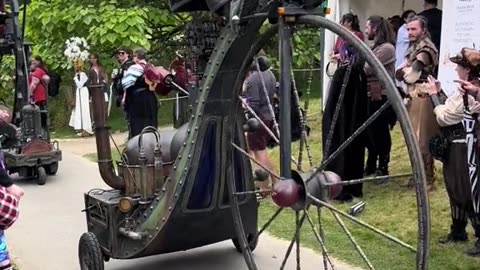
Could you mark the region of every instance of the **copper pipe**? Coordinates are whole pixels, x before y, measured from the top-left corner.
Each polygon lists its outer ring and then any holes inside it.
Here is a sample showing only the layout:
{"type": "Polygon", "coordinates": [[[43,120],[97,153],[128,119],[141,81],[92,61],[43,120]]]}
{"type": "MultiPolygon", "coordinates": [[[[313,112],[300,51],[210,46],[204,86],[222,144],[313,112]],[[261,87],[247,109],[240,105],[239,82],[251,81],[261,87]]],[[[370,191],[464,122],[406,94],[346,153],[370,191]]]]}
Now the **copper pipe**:
{"type": "Polygon", "coordinates": [[[103,79],[94,69],[91,69],[89,74],[88,89],[92,100],[93,122],[96,140],[98,165],[101,177],[106,184],[113,188],[122,190],[125,189],[125,183],[124,179],[118,176],[115,171],[112,160],[111,149],[108,130],[106,123],[106,116],[104,108],[105,104],[104,99],[103,86],[104,88],[103,79]]]}

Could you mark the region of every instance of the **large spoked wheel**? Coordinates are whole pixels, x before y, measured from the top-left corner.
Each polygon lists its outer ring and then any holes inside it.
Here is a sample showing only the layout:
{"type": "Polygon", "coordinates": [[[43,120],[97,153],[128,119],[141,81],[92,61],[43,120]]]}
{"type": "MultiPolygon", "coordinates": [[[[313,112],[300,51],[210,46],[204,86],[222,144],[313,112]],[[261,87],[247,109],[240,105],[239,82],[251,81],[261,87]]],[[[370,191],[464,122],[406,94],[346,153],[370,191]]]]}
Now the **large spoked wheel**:
{"type": "Polygon", "coordinates": [[[292,233],[287,238],[292,241],[284,249],[279,269],[301,269],[303,262],[301,252],[303,244],[319,250],[322,254],[315,269],[333,269],[335,259],[346,260],[352,264],[365,266],[369,269],[426,269],[429,247],[429,211],[427,199],[425,177],[421,156],[405,107],[396,87],[384,68],[365,44],[339,25],[319,16],[307,15],[296,18],[295,23],[288,24],[280,19],[279,25],[261,33],[247,56],[237,81],[238,90],[243,82],[254,58],[260,50],[278,53],[280,64],[277,78],[280,83],[277,120],[273,112],[273,124],[268,125],[257,116],[249,105],[239,97],[234,106],[238,109],[235,117],[237,126],[245,126],[245,134],[241,134],[235,129],[234,134],[244,135],[263,126],[277,146],[267,150],[272,164],[265,164],[248,150],[247,140],[234,139],[232,143],[234,156],[239,153],[249,160],[255,175],[267,175],[273,183],[272,188],[260,183],[261,190],[237,190],[238,186],[230,176],[229,185],[232,209],[237,232],[236,245],[242,251],[249,269],[264,269],[255,260],[250,247],[262,243],[262,234],[270,229],[274,232],[280,228],[283,235],[287,232],[292,233]],[[319,31],[332,31],[351,44],[355,52],[371,66],[387,90],[387,101],[377,109],[366,113],[364,118],[360,117],[361,112],[349,112],[348,107],[353,95],[348,88],[351,80],[357,80],[354,64],[345,66],[332,78],[341,81],[337,94],[330,93],[326,108],[332,108],[327,122],[327,109],[322,112],[319,84],[313,88],[311,81],[321,73],[318,61],[312,61],[307,78],[295,79],[296,74],[292,69],[292,58],[296,56],[295,49],[302,49],[298,43],[298,35],[306,34],[319,38],[319,31]],[[342,168],[333,166],[340,159],[357,151],[366,151],[357,147],[371,140],[371,128],[393,108],[398,123],[392,132],[393,148],[399,151],[399,156],[392,157],[390,172],[386,175],[364,176],[362,163],[361,177],[349,178],[354,165],[350,164],[342,168]],[[239,203],[244,196],[257,196],[259,194],[271,196],[260,200],[258,232],[254,238],[244,227],[243,217],[239,203]],[[292,114],[298,110],[302,131],[299,139],[292,135],[292,114]],[[353,130],[347,131],[348,118],[358,118],[353,130]],[[292,252],[296,252],[296,260],[288,258],[292,252]],[[351,200],[340,199],[342,195],[351,196],[351,200]],[[403,184],[410,179],[409,189],[403,184]],[[253,120],[246,121],[247,118],[255,118],[258,123],[253,120]],[[299,98],[299,89],[303,95],[299,98]],[[348,133],[348,137],[339,136],[348,133]],[[403,205],[397,202],[409,202],[403,205]],[[280,43],[276,47],[275,40],[280,43]]]}
{"type": "Polygon", "coordinates": [[[87,232],[82,235],[79,242],[79,252],[80,270],[104,270],[104,260],[102,251],[99,243],[95,235],[91,232],[87,232]]]}

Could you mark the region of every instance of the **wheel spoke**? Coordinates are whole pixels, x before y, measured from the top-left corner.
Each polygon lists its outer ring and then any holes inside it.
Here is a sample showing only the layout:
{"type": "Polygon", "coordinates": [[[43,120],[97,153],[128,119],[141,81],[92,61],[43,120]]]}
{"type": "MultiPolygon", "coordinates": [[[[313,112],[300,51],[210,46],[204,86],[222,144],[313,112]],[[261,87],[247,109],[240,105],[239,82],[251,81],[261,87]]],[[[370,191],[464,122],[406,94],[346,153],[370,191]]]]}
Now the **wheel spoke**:
{"type": "Polygon", "coordinates": [[[273,191],[270,189],[261,189],[259,190],[250,191],[240,192],[236,192],[232,195],[238,196],[249,195],[261,193],[270,193],[273,191]]]}
{"type": "MultiPolygon", "coordinates": [[[[321,240],[322,238],[325,244],[326,240],[321,220],[321,207],[317,207],[317,214],[319,229],[319,234],[321,238],[321,240]]],[[[323,260],[324,270],[328,270],[328,268],[327,257],[325,253],[322,253],[323,260]]]]}
{"type": "Polygon", "coordinates": [[[349,65],[346,72],[342,83],[342,87],[340,93],[335,109],[332,119],[332,121],[326,141],[326,145],[324,151],[324,158],[328,156],[330,151],[331,144],[334,132],[339,115],[341,106],[342,106],[343,102],[343,101],[350,76],[351,71],[353,65],[349,65]]]}
{"type": "Polygon", "coordinates": [[[242,103],[252,115],[255,119],[259,121],[262,126],[266,129],[270,136],[274,139],[276,143],[279,143],[279,139],[277,137],[271,130],[264,122],[255,112],[247,102],[245,102],[239,95],[239,98],[242,103]]]}
{"type": "MultiPolygon", "coordinates": [[[[297,270],[301,270],[300,253],[300,229],[298,229],[298,231],[296,235],[296,254],[297,270]]],[[[296,211],[296,225],[297,227],[301,227],[300,222],[299,215],[299,211],[296,211]]]]}
{"type": "Polygon", "coordinates": [[[272,176],[276,178],[281,180],[281,178],[272,171],[264,166],[264,165],[259,162],[253,157],[250,155],[244,150],[240,147],[234,143],[232,141],[231,145],[239,151],[246,156],[252,161],[256,164],[261,167],[266,171],[272,176]]]}
{"type": "MultiPolygon", "coordinates": [[[[285,255],[281,265],[280,270],[283,270],[285,267],[291,252],[293,248],[293,245],[297,242],[297,238],[300,232],[300,230],[303,225],[306,215],[306,211],[304,211],[304,213],[302,217],[298,222],[296,220],[296,228],[293,239],[291,241],[287,249],[286,255],[285,255]]],[[[298,215],[298,211],[296,211],[297,216],[298,215]]]]}
{"type": "Polygon", "coordinates": [[[338,214],[333,211],[332,212],[332,213],[335,218],[340,226],[344,231],[352,243],[354,247],[360,255],[364,261],[368,266],[371,269],[375,269],[367,257],[364,252],[358,244],[351,233],[346,226],[338,214]]]}
{"type": "MultiPolygon", "coordinates": [[[[265,129],[269,134],[278,144],[280,143],[279,139],[273,132],[264,122],[254,111],[239,95],[239,98],[244,106],[245,106],[254,117],[254,118],[258,120],[259,122],[265,129]]],[[[291,160],[294,164],[298,166],[297,162],[293,156],[291,156],[291,160]]]]}
{"type": "Polygon", "coordinates": [[[371,116],[347,139],[343,142],[335,152],[333,152],[331,156],[324,160],[316,170],[306,181],[308,183],[312,179],[320,172],[342,152],[347,146],[367,128],[372,122],[376,120],[383,111],[390,105],[389,101],[387,101],[371,116]]]}
{"type": "MultiPolygon", "coordinates": [[[[280,136],[280,133],[278,124],[273,108],[266,86],[265,80],[263,76],[260,76],[259,75],[262,86],[263,92],[267,100],[268,104],[268,108],[272,117],[274,128],[277,135],[278,136],[280,136]]],[[[262,74],[262,71],[260,69],[259,63],[257,59],[255,62],[257,71],[260,74],[262,74]]]]}
{"type": "Polygon", "coordinates": [[[300,143],[300,156],[302,156],[303,149],[304,145],[306,149],[310,167],[313,167],[313,160],[311,154],[311,153],[308,142],[306,138],[306,122],[307,124],[309,105],[311,88],[313,73],[313,68],[312,68],[309,75],[308,82],[308,86],[306,92],[306,97],[304,107],[304,117],[302,125],[302,139],[300,143]]]}
{"type": "Polygon", "coordinates": [[[315,197],[310,194],[306,195],[316,203],[321,205],[335,212],[366,228],[392,241],[393,242],[398,244],[416,253],[416,249],[410,245],[402,241],[397,238],[390,235],[364,222],[342,211],[337,209],[333,206],[315,197]]]}
{"type": "Polygon", "coordinates": [[[257,241],[259,237],[268,227],[283,210],[284,208],[282,207],[278,209],[277,210],[272,216],[262,227],[257,233],[253,239],[252,238],[252,242],[255,241],[257,241]]]}
{"type": "Polygon", "coordinates": [[[314,224],[309,215],[307,211],[309,210],[305,211],[305,214],[309,223],[310,223],[312,230],[316,238],[320,245],[324,256],[330,265],[332,269],[334,269],[334,265],[330,258],[329,254],[328,256],[328,251],[324,242],[322,238],[317,231],[314,224]]]}
{"type": "Polygon", "coordinates": [[[401,179],[408,177],[412,177],[412,174],[399,174],[397,175],[391,175],[381,176],[369,177],[358,179],[344,181],[337,183],[324,183],[325,186],[343,185],[342,186],[350,185],[372,181],[384,180],[401,179]]]}

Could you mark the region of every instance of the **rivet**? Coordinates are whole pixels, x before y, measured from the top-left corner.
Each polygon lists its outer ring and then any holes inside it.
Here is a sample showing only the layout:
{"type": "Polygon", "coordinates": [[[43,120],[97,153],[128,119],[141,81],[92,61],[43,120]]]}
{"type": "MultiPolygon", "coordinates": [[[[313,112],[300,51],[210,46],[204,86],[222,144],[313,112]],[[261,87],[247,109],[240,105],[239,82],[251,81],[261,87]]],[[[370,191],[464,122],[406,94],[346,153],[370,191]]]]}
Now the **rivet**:
{"type": "Polygon", "coordinates": [[[192,115],[191,118],[194,119],[194,115],[192,115]]]}
{"type": "Polygon", "coordinates": [[[165,222],[166,218],[164,217],[163,216],[162,221],[165,222]]]}
{"type": "Polygon", "coordinates": [[[159,229],[159,227],[157,227],[154,229],[158,231],[159,229]]]}
{"type": "Polygon", "coordinates": [[[174,197],[177,198],[178,196],[178,194],[175,194],[174,197]]]}
{"type": "Polygon", "coordinates": [[[150,210],[153,210],[153,206],[152,207],[151,205],[150,210]]]}
{"type": "Polygon", "coordinates": [[[152,239],[152,235],[149,235],[149,238],[152,239]]]}
{"type": "Polygon", "coordinates": [[[170,208],[167,210],[171,211],[172,209],[172,207],[168,207],[170,208]]]}
{"type": "Polygon", "coordinates": [[[188,170],[188,168],[185,168],[184,171],[187,172],[188,170]]]}
{"type": "Polygon", "coordinates": [[[183,146],[186,146],[186,142],[185,143],[184,141],[183,146]]]}
{"type": "Polygon", "coordinates": [[[187,129],[187,133],[190,133],[192,131],[189,129],[187,129]]]}
{"type": "Polygon", "coordinates": [[[144,214],[145,219],[147,216],[147,214],[144,214]]]}
{"type": "Polygon", "coordinates": [[[189,160],[191,157],[190,153],[188,156],[189,160]]]}
{"type": "Polygon", "coordinates": [[[177,168],[175,165],[173,169],[176,170],[177,168]]]}
{"type": "Polygon", "coordinates": [[[209,61],[208,64],[212,64],[212,61],[209,61]]]}
{"type": "Polygon", "coordinates": [[[156,199],[157,203],[158,202],[160,198],[158,196],[156,199]]]}
{"type": "Polygon", "coordinates": [[[166,188],[164,186],[162,189],[162,192],[165,192],[166,190],[166,188]]]}
{"type": "Polygon", "coordinates": [[[203,115],[200,113],[197,115],[200,117],[203,115]]]}
{"type": "Polygon", "coordinates": [[[182,181],[179,181],[179,184],[182,185],[182,181]]]}
{"type": "Polygon", "coordinates": [[[192,140],[191,144],[194,144],[194,141],[192,140]]]}

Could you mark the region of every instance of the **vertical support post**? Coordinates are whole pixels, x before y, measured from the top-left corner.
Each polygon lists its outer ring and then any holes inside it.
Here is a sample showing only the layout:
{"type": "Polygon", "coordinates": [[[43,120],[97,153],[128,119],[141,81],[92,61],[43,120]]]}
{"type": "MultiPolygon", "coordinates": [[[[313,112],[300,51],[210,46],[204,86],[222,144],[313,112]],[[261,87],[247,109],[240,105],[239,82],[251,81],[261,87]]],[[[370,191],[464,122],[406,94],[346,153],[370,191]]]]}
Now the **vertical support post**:
{"type": "MultiPolygon", "coordinates": [[[[324,28],[320,28],[319,33],[320,44],[319,48],[320,52],[320,69],[319,76],[320,84],[319,83],[320,96],[323,104],[323,100],[328,97],[323,97],[324,93],[324,87],[323,81],[324,83],[325,63],[325,30],[324,28]]],[[[323,106],[321,106],[321,109],[323,113],[323,106]]],[[[323,15],[321,16],[326,16],[324,15],[323,15]]]]}
{"type": "Polygon", "coordinates": [[[291,178],[291,82],[291,34],[292,34],[290,25],[285,22],[285,17],[280,17],[279,23],[280,49],[280,101],[280,158],[280,176],[286,178],[291,178]]]}

